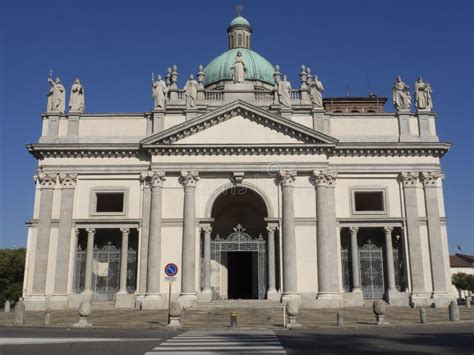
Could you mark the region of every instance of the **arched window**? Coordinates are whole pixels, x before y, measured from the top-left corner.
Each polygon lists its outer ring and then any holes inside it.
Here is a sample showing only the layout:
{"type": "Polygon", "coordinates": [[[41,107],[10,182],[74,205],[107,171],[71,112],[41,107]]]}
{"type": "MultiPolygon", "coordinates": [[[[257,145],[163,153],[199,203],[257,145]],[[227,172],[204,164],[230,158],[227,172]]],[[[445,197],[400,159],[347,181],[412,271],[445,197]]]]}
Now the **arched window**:
{"type": "Polygon", "coordinates": [[[238,46],[241,47],[242,45],[242,34],[238,34],[238,46]]]}
{"type": "Polygon", "coordinates": [[[250,48],[249,36],[247,34],[246,39],[246,47],[249,48],[250,48]]]}
{"type": "Polygon", "coordinates": [[[342,111],[340,110],[337,110],[333,111],[333,113],[342,113],[342,111]]]}
{"type": "Polygon", "coordinates": [[[368,112],[366,113],[375,113],[376,111],[372,109],[370,109],[366,111],[368,112]]]}
{"type": "Polygon", "coordinates": [[[352,110],[351,113],[360,113],[360,111],[358,110],[352,110]]]}

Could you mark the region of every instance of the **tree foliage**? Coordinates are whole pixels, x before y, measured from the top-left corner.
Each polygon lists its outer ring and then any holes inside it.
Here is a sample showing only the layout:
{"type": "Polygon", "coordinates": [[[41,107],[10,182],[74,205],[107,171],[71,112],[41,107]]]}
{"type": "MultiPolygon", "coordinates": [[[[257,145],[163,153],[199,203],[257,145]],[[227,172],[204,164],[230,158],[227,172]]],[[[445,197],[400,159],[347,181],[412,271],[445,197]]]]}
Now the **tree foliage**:
{"type": "Polygon", "coordinates": [[[3,305],[8,299],[11,302],[16,302],[22,294],[23,279],[25,263],[26,249],[24,248],[20,248],[16,249],[0,249],[0,305],[3,305]]]}
{"type": "Polygon", "coordinates": [[[460,272],[461,273],[456,273],[452,275],[452,282],[455,286],[458,289],[474,291],[474,275],[472,275],[460,272]]]}

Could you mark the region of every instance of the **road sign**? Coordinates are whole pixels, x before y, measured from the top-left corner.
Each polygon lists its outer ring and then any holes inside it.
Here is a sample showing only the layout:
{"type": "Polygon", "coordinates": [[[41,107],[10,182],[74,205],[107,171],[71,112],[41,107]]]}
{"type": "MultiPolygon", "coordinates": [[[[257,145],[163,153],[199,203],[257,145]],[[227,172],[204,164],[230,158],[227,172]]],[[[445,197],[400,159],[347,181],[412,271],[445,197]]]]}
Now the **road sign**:
{"type": "Polygon", "coordinates": [[[165,267],[164,270],[166,275],[170,277],[171,277],[175,276],[178,272],[178,268],[176,264],[172,263],[168,263],[165,267]]]}

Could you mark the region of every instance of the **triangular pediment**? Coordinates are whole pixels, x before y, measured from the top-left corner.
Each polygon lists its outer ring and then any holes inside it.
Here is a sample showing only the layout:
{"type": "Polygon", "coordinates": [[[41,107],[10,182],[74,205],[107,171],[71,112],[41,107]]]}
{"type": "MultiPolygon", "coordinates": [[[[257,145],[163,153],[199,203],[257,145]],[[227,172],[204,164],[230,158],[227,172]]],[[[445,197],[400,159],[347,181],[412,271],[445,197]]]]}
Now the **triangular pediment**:
{"type": "Polygon", "coordinates": [[[337,139],[294,122],[254,106],[242,101],[235,101],[231,103],[213,111],[170,128],[166,130],[152,135],[142,140],[142,146],[171,145],[249,145],[300,145],[304,144],[317,145],[332,145],[336,143],[337,139]]]}

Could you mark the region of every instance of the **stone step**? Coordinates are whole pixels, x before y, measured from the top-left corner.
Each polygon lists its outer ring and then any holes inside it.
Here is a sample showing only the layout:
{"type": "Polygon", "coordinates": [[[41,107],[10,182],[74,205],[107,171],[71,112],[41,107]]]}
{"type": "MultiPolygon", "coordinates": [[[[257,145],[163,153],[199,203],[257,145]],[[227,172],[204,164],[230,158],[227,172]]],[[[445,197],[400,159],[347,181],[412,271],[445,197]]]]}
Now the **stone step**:
{"type": "Polygon", "coordinates": [[[115,309],[115,302],[113,301],[101,301],[94,300],[91,304],[91,308],[94,310],[110,310],[115,309]]]}

